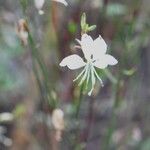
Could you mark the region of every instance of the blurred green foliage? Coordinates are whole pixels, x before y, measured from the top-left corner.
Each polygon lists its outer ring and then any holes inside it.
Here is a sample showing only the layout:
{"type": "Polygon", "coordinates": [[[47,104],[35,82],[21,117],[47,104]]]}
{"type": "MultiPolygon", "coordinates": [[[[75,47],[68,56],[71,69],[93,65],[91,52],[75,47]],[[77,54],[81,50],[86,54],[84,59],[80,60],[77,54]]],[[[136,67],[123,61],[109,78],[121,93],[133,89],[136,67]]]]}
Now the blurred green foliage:
{"type": "Polygon", "coordinates": [[[150,150],[150,138],[147,139],[142,143],[141,148],[140,150],[150,150]]]}
{"type": "Polygon", "coordinates": [[[123,5],[125,4],[117,3],[110,3],[107,5],[106,14],[106,15],[110,17],[114,17],[122,15],[125,15],[127,12],[127,6],[123,5]]]}
{"type": "Polygon", "coordinates": [[[23,49],[20,43],[19,39],[18,39],[16,34],[12,28],[8,26],[3,26],[2,25],[0,33],[1,31],[0,50],[0,89],[3,90],[8,91],[6,90],[11,90],[17,86],[21,81],[19,75],[20,77],[20,72],[16,72],[17,70],[16,66],[17,64],[15,66],[15,61],[13,60],[17,59],[17,57],[23,54],[23,49]]]}

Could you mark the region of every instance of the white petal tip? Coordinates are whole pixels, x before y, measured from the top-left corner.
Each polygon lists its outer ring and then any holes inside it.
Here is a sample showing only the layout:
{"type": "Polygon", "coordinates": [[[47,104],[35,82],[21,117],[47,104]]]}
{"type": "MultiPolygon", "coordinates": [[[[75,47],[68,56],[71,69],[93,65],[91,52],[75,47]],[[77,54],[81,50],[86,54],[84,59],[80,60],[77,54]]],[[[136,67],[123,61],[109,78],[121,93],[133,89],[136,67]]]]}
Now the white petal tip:
{"type": "Polygon", "coordinates": [[[68,5],[67,1],[66,3],[63,4],[67,7],[68,5]]]}
{"type": "Polygon", "coordinates": [[[59,65],[62,67],[65,67],[66,66],[62,61],[59,65]]]}
{"type": "Polygon", "coordinates": [[[116,65],[118,62],[114,57],[114,59],[112,65],[116,65]]]}
{"type": "Polygon", "coordinates": [[[118,63],[117,59],[112,56],[108,54],[106,54],[106,60],[108,63],[108,65],[116,65],[118,63]]]}
{"type": "Polygon", "coordinates": [[[116,60],[116,64],[118,64],[118,60],[116,60]]]}
{"type": "Polygon", "coordinates": [[[65,64],[64,58],[60,63],[59,65],[62,67],[65,67],[66,66],[66,62],[65,64]]]}
{"type": "Polygon", "coordinates": [[[88,93],[88,96],[91,96],[93,91],[93,87],[88,93]]]}

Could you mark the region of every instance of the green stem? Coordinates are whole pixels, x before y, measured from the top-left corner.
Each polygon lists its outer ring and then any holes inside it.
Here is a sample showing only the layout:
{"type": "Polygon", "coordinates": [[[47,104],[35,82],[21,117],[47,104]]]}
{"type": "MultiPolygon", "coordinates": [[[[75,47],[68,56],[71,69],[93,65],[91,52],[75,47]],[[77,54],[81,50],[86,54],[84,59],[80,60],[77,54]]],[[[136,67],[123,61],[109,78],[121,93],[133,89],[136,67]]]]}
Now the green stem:
{"type": "Polygon", "coordinates": [[[84,84],[82,84],[80,90],[80,92],[78,100],[76,104],[76,107],[75,118],[78,119],[79,115],[80,108],[83,97],[83,94],[84,84]]]}
{"type": "MultiPolygon", "coordinates": [[[[47,103],[48,101],[48,103],[52,108],[55,107],[56,103],[54,99],[52,97],[50,91],[51,93],[51,89],[49,83],[49,75],[45,64],[40,54],[39,53],[35,43],[29,30],[28,35],[28,41],[31,49],[32,57],[32,61],[34,62],[33,65],[34,65],[33,68],[34,73],[36,77],[37,83],[39,87],[41,92],[43,92],[42,87],[43,85],[45,86],[46,94],[41,93],[41,95],[44,95],[44,101],[45,99],[47,103]],[[44,84],[42,85],[42,80],[41,82],[38,73],[39,75],[39,73],[36,67],[36,62],[42,74],[44,84]]],[[[24,14],[27,21],[28,23],[29,21],[27,20],[29,20],[26,14],[27,4],[28,3],[27,0],[20,0],[20,3],[24,14]]]]}
{"type": "Polygon", "coordinates": [[[107,133],[104,145],[103,150],[109,150],[110,148],[112,137],[113,133],[115,129],[115,127],[117,120],[116,111],[119,105],[120,99],[121,101],[119,92],[120,90],[120,86],[121,72],[119,72],[119,74],[117,84],[113,84],[116,85],[115,95],[114,102],[112,110],[112,114],[110,124],[110,126],[107,133]]]}
{"type": "Polygon", "coordinates": [[[112,83],[113,84],[117,84],[117,80],[108,69],[105,69],[104,72],[108,78],[112,83]]]}
{"type": "Polygon", "coordinates": [[[27,4],[28,6],[28,1],[26,0],[20,0],[20,3],[24,14],[26,14],[27,4]]]}
{"type": "MultiPolygon", "coordinates": [[[[43,107],[44,101],[45,100],[47,100],[48,103],[49,98],[48,100],[47,94],[51,94],[49,93],[48,84],[48,76],[45,64],[44,65],[44,61],[42,61],[41,56],[39,54],[33,39],[29,31],[28,34],[28,39],[29,45],[31,49],[32,66],[33,70],[36,80],[38,87],[40,91],[41,97],[41,102],[43,107]],[[40,80],[40,75],[38,71],[38,68],[37,67],[41,70],[43,76],[43,80],[40,80]],[[44,84],[46,88],[46,94],[43,93],[43,81],[44,79],[44,84]],[[39,65],[38,67],[37,65],[38,65],[39,65]]],[[[26,14],[27,4],[27,0],[20,0],[21,8],[22,6],[23,13],[25,16],[26,20],[28,20],[28,18],[26,14]]],[[[42,148],[46,149],[48,148],[46,144],[45,143],[45,141],[43,141],[44,143],[44,147],[42,148]]],[[[46,121],[44,116],[42,119],[43,119],[43,123],[47,122],[46,121]]],[[[48,138],[48,131],[46,128],[46,134],[45,134],[48,138]]],[[[50,145],[48,142],[47,144],[50,145]]]]}
{"type": "MultiPolygon", "coordinates": [[[[39,90],[41,94],[41,98],[44,99],[45,99],[45,98],[42,91],[42,84],[40,80],[40,78],[38,74],[37,67],[36,69],[35,61],[32,59],[32,66],[33,70],[37,83],[37,84],[39,88],[39,90]]],[[[31,51],[31,53],[33,59],[33,53],[31,51]]]]}
{"type": "Polygon", "coordinates": [[[48,103],[51,107],[55,107],[55,102],[51,96],[50,92],[51,90],[50,86],[49,85],[49,81],[48,74],[46,66],[39,53],[38,52],[37,48],[36,47],[33,39],[31,35],[31,33],[29,33],[29,43],[31,47],[32,55],[33,59],[36,61],[39,66],[42,73],[45,87],[46,93],[47,96],[45,97],[48,103]]]}

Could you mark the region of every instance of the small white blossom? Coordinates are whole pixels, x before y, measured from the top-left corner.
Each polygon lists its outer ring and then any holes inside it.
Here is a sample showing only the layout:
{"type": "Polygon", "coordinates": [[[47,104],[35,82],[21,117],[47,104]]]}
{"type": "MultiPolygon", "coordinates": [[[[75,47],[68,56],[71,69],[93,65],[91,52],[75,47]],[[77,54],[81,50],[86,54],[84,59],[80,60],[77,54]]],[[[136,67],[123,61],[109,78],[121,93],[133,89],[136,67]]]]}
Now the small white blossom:
{"type": "Polygon", "coordinates": [[[85,61],[79,56],[75,54],[69,56],[65,58],[61,61],[60,66],[64,67],[66,66],[70,69],[72,70],[82,68],[80,67],[84,67],[84,68],[74,81],[79,80],[77,79],[81,78],[81,80],[79,84],[80,86],[86,79],[86,83],[88,84],[91,78],[92,87],[88,94],[89,95],[91,95],[92,91],[93,91],[96,80],[96,78],[100,81],[102,86],[103,86],[103,83],[101,79],[96,71],[95,67],[102,69],[106,68],[109,65],[116,65],[118,62],[114,57],[108,54],[106,54],[107,46],[105,42],[101,36],[94,40],[89,35],[85,34],[83,34],[81,40],[81,41],[77,39],[78,43],[80,44],[86,61],[85,61]]]}
{"type": "MultiPolygon", "coordinates": [[[[45,0],[34,0],[35,7],[38,9],[40,15],[43,15],[44,13],[44,11],[42,9],[45,2],[45,0]]],[[[65,5],[66,6],[69,4],[64,0],[51,0],[54,1],[59,2],[65,5]]]]}

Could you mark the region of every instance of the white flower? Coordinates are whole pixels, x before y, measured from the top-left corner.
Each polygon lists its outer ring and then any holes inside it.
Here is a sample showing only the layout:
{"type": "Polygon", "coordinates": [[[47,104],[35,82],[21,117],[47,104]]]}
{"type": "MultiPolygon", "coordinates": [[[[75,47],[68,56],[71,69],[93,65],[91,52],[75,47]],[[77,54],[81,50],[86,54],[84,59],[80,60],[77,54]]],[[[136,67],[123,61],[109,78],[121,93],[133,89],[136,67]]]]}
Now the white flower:
{"type": "Polygon", "coordinates": [[[84,68],[74,81],[75,81],[82,77],[82,78],[79,84],[80,86],[86,79],[86,83],[88,84],[91,78],[92,87],[88,94],[89,95],[91,95],[92,91],[93,91],[96,80],[96,77],[101,83],[103,87],[103,83],[101,79],[96,71],[95,67],[102,69],[106,68],[109,65],[116,65],[118,62],[114,57],[108,54],[106,54],[107,46],[105,42],[101,36],[94,40],[89,35],[85,34],[83,34],[81,40],[81,41],[77,39],[78,43],[80,44],[86,61],[85,61],[79,56],[75,54],[69,56],[65,58],[61,61],[60,66],[64,67],[66,66],[70,69],[72,70],[82,68],[80,67],[84,67],[84,68]]]}
{"type": "MultiPolygon", "coordinates": [[[[43,15],[44,13],[44,11],[42,9],[45,2],[45,0],[34,0],[35,7],[38,9],[40,15],[43,15]]],[[[52,0],[54,1],[62,3],[66,6],[69,4],[64,0],[52,0]]]]}

